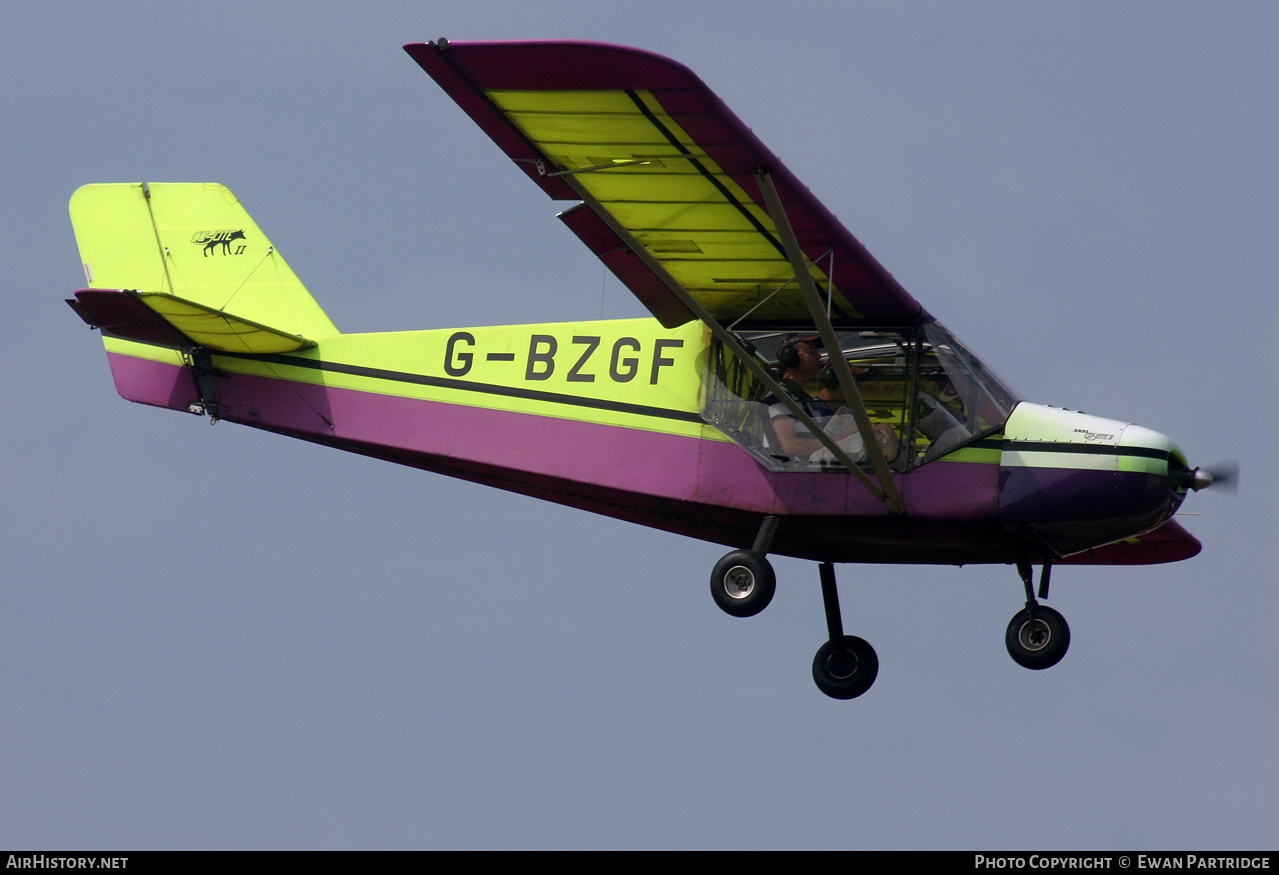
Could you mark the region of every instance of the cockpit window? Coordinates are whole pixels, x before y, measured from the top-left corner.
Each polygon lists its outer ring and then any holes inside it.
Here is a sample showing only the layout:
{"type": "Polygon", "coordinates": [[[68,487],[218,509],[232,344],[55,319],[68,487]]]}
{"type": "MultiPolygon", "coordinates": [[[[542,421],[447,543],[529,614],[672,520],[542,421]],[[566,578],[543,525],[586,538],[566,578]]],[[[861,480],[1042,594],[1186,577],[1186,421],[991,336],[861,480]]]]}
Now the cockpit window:
{"type": "MultiPolygon", "coordinates": [[[[875,438],[893,470],[906,470],[925,464],[1001,427],[1020,398],[939,323],[917,328],[845,331],[837,332],[841,354],[848,363],[873,427],[875,438]]],[[[842,466],[776,394],[717,339],[711,343],[702,416],[773,470],[844,470],[842,466]]],[[[856,462],[869,465],[861,435],[856,432],[830,364],[833,352],[823,348],[815,330],[806,333],[789,330],[776,332],[748,332],[737,335],[807,415],[856,462]]]]}

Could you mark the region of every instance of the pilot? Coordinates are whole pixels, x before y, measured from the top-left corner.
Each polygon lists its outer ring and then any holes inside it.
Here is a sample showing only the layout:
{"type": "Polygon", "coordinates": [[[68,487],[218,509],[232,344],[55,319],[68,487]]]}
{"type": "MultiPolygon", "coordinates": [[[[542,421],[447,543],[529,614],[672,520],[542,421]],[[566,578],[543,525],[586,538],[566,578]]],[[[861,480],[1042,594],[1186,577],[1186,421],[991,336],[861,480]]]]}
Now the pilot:
{"type": "MultiPolygon", "coordinates": [[[[780,381],[781,386],[818,425],[825,426],[836,413],[826,402],[809,394],[805,386],[815,381],[822,368],[820,339],[817,335],[793,334],[783,339],[777,349],[776,358],[783,371],[780,381]]],[[[769,418],[781,449],[788,456],[806,457],[825,447],[775,394],[765,399],[769,406],[769,418]]],[[[847,433],[830,433],[837,440],[847,437],[847,433]]]]}
{"type": "MultiPolygon", "coordinates": [[[[823,398],[811,396],[805,387],[817,379],[822,370],[821,340],[817,335],[793,334],[783,339],[777,349],[776,358],[783,371],[780,385],[818,425],[856,462],[866,461],[865,446],[850,412],[842,407],[836,410],[823,398]]],[[[788,456],[805,458],[819,463],[836,461],[831,451],[774,395],[767,398],[771,424],[781,450],[788,456]]],[[[886,457],[893,461],[899,455],[900,443],[892,427],[882,423],[874,427],[877,441],[886,457]]]]}

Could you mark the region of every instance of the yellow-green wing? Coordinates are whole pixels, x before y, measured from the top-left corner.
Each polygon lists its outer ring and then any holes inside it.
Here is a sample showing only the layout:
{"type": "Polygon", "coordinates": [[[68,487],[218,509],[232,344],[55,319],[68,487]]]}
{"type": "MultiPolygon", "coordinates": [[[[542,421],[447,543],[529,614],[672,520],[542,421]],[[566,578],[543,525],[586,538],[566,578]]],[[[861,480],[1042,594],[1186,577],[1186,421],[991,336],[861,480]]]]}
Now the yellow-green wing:
{"type": "Polygon", "coordinates": [[[836,326],[917,324],[932,318],[692,72],[671,60],[639,50],[595,43],[559,42],[440,43],[405,46],[409,53],[516,163],[553,198],[584,201],[560,216],[666,326],[691,321],[693,314],[668,287],[671,279],[713,318],[725,324],[781,326],[812,323],[760,188],[758,173],[767,172],[777,188],[790,223],[836,326]]]}

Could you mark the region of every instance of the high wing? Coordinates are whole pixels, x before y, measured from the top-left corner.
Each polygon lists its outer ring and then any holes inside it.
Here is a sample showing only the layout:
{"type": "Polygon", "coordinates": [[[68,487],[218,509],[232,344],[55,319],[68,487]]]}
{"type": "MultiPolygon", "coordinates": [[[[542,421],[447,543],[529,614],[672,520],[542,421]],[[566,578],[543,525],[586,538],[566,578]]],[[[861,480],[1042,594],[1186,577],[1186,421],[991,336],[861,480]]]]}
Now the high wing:
{"type": "Polygon", "coordinates": [[[905,509],[846,360],[834,355],[831,364],[878,482],[872,481],[837,442],[816,425],[732,331],[752,327],[816,327],[827,349],[838,349],[835,328],[921,325],[932,318],[692,72],[674,61],[632,48],[581,42],[446,42],[407,45],[405,49],[517,164],[553,198],[583,201],[560,217],[639,298],[664,327],[672,328],[698,318],[761,381],[848,471],[897,514],[905,509]]]}
{"type": "Polygon", "coordinates": [[[701,317],[734,327],[814,325],[798,272],[807,272],[833,327],[918,325],[932,318],[712,92],[688,68],[661,56],[631,48],[587,42],[445,42],[405,45],[406,51],[551,198],[584,201],[560,217],[666,327],[673,327],[701,317]],[[786,216],[780,224],[768,198],[770,184],[786,216]],[[802,257],[788,251],[786,235],[792,232],[802,257]]]}

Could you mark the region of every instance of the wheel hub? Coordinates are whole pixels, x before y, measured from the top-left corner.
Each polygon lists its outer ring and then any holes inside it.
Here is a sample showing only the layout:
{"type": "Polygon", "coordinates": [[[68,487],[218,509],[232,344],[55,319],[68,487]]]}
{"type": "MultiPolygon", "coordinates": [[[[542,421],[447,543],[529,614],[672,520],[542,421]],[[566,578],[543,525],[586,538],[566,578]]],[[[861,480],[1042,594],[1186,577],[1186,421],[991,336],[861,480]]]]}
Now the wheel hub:
{"type": "Polygon", "coordinates": [[[836,650],[827,657],[825,668],[828,674],[836,680],[846,680],[852,677],[857,671],[859,663],[857,657],[854,653],[844,650],[836,650]]]}
{"type": "Polygon", "coordinates": [[[740,600],[749,597],[755,587],[755,577],[751,570],[742,566],[733,566],[724,576],[723,580],[725,593],[731,598],[740,600]]]}
{"type": "Polygon", "coordinates": [[[1022,646],[1029,651],[1039,651],[1045,648],[1051,640],[1051,631],[1048,625],[1041,620],[1037,620],[1023,624],[1019,633],[1019,639],[1022,646]]]}

